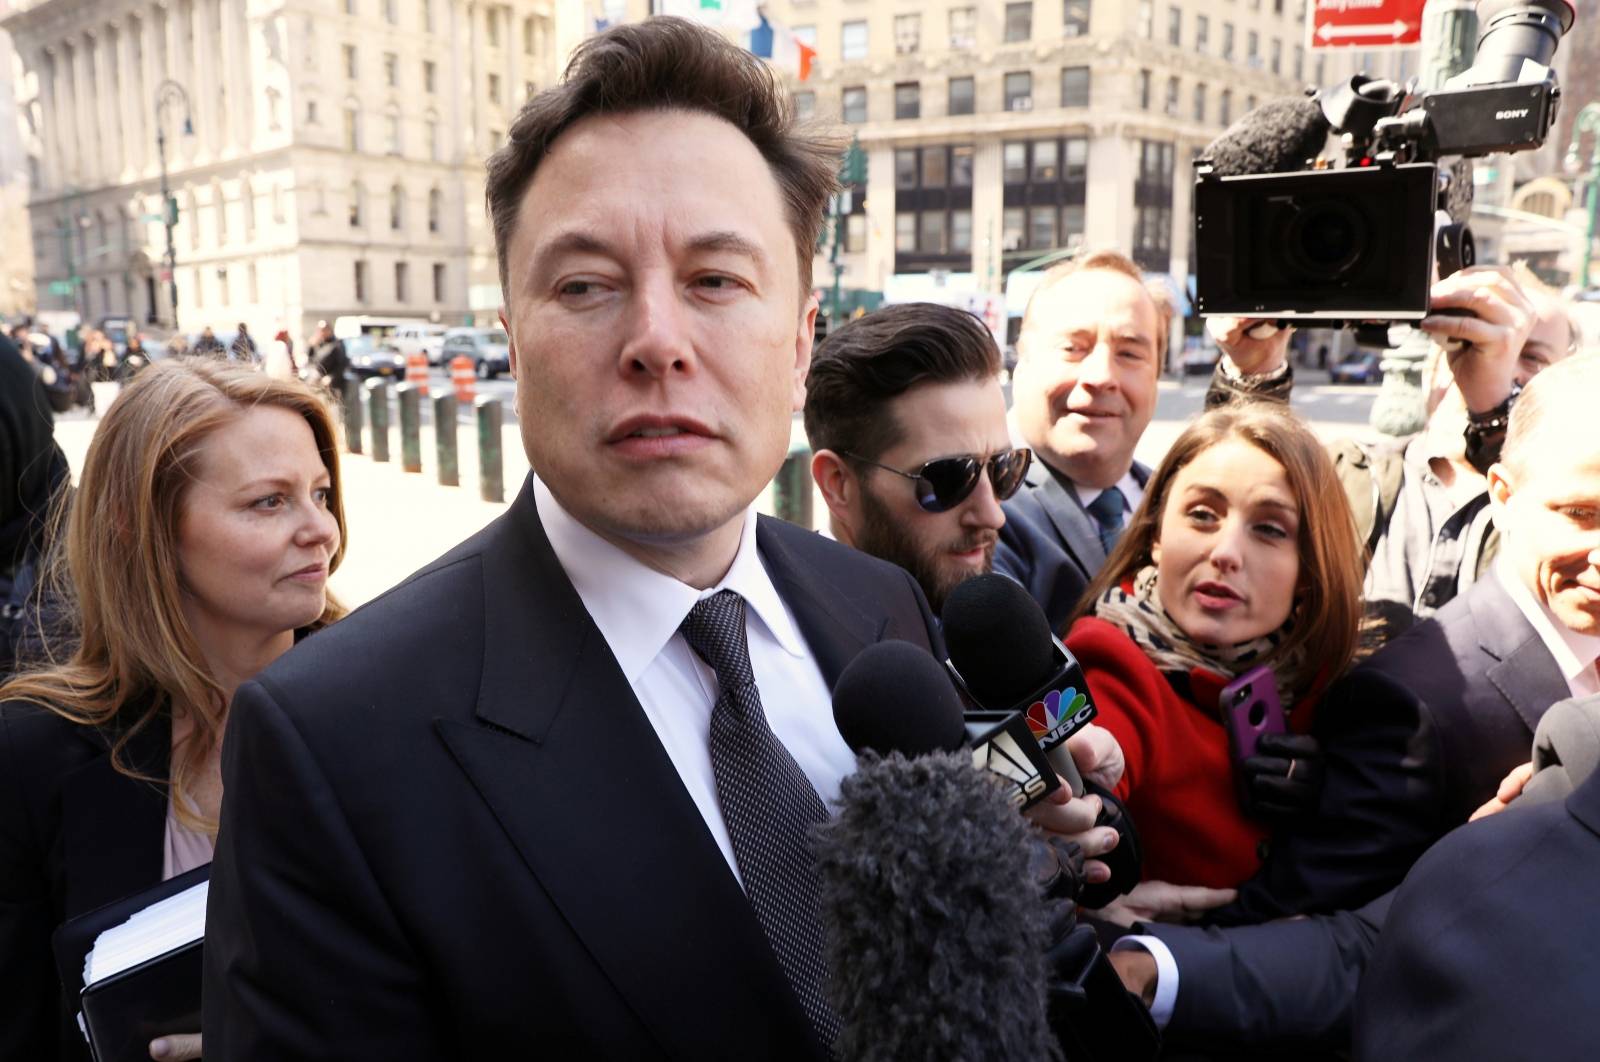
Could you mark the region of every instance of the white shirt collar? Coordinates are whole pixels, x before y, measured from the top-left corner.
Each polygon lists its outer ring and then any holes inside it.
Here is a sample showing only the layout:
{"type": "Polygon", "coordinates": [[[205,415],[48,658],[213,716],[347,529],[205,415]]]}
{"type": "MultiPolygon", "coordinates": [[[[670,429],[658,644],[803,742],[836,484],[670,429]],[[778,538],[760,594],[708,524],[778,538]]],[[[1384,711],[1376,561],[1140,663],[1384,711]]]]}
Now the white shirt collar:
{"type": "Polygon", "coordinates": [[[612,651],[629,683],[634,685],[675,634],[696,602],[723,589],[733,590],[747,602],[747,615],[753,614],[785,652],[798,658],[809,652],[761,562],[756,541],[757,518],[753,504],[745,513],[738,550],[728,572],[716,586],[703,592],[649,567],[589,529],[564,509],[537,475],[533,483],[536,509],[555,554],[612,651]]]}
{"type": "Polygon", "coordinates": [[[1506,544],[1503,540],[1501,556],[1495,561],[1495,573],[1512,599],[1534,628],[1556,662],[1563,677],[1576,696],[1594,692],[1596,660],[1600,658],[1600,636],[1586,635],[1572,630],[1560,622],[1548,608],[1536,598],[1513,569],[1504,552],[1506,544]]]}

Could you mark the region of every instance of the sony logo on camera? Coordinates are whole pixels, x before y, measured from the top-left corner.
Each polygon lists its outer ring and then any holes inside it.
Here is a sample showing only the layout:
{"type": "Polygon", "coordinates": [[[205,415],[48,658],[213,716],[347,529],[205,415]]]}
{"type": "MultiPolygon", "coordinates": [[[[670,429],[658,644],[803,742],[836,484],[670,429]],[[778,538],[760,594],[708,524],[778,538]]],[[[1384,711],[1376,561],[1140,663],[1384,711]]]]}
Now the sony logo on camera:
{"type": "Polygon", "coordinates": [[[1524,109],[1507,110],[1503,110],[1495,112],[1495,119],[1500,121],[1524,118],[1530,113],[1529,109],[1523,108],[1524,109]]]}

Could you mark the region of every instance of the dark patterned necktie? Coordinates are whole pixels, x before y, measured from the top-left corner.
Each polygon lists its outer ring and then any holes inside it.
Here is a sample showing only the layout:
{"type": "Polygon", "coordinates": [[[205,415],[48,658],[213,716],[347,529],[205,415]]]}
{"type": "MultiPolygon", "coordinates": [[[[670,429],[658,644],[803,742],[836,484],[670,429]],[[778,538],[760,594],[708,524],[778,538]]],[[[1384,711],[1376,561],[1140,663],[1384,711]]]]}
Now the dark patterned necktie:
{"type": "Polygon", "coordinates": [[[826,818],[826,808],[811,783],[768,724],[753,675],[746,642],[745,602],[736,592],[724,590],[697,603],[679,628],[693,651],[715,672],[719,688],[710,723],[710,752],[718,796],[745,891],[768,940],[820,1041],[830,1048],[838,1035],[838,1019],[823,995],[827,972],[823,957],[815,867],[808,840],[808,829],[826,818]]]}
{"type": "Polygon", "coordinates": [[[1124,527],[1125,496],[1119,488],[1112,486],[1101,492],[1086,508],[1095,521],[1098,529],[1099,538],[1105,551],[1109,555],[1124,527]]]}

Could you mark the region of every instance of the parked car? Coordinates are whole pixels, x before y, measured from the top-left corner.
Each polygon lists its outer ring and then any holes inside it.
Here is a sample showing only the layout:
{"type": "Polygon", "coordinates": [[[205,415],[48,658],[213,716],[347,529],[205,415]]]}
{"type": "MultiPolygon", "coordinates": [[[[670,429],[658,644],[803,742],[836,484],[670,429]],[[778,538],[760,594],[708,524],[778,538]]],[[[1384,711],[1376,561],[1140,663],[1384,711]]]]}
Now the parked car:
{"type": "Polygon", "coordinates": [[[1334,383],[1372,383],[1381,380],[1380,357],[1373,351],[1356,351],[1330,367],[1330,381],[1334,383]]]}
{"type": "Polygon", "coordinates": [[[376,377],[404,379],[405,374],[405,356],[388,341],[369,335],[358,335],[343,340],[352,372],[357,376],[364,379],[376,377]]]}
{"type": "Polygon", "coordinates": [[[425,322],[417,322],[397,325],[389,339],[405,356],[420,352],[426,355],[430,365],[439,365],[442,359],[442,344],[444,335],[447,330],[444,325],[425,322]]]}
{"type": "Polygon", "coordinates": [[[479,378],[490,379],[510,369],[509,341],[504,330],[499,328],[459,327],[448,330],[444,336],[441,360],[447,366],[456,356],[465,356],[472,360],[476,374],[479,378]]]}
{"type": "Polygon", "coordinates": [[[1206,342],[1191,340],[1185,347],[1180,359],[1180,373],[1185,378],[1195,375],[1211,376],[1214,370],[1220,355],[1218,348],[1206,342]]]}

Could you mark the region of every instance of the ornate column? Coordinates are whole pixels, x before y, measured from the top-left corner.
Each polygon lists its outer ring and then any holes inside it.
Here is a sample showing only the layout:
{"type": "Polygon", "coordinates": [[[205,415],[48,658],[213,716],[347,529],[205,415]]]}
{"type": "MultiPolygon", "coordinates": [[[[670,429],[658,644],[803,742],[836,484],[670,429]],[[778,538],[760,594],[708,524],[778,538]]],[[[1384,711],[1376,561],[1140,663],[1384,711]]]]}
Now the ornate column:
{"type": "Polygon", "coordinates": [[[140,52],[142,48],[143,19],[129,16],[123,19],[117,26],[117,47],[116,60],[121,91],[117,102],[121,123],[125,166],[132,175],[142,174],[148,153],[148,143],[145,134],[145,102],[146,96],[140,52]]]}
{"type": "Polygon", "coordinates": [[[216,74],[218,57],[206,0],[191,0],[188,22],[192,37],[183,55],[185,60],[178,78],[191,77],[191,97],[194,107],[196,154],[207,159],[215,158],[219,148],[217,133],[217,87],[216,74]]]}
{"type": "Polygon", "coordinates": [[[35,52],[34,65],[38,75],[41,126],[39,131],[42,148],[42,166],[46,187],[55,190],[63,183],[62,168],[63,144],[61,119],[59,113],[57,79],[58,57],[50,47],[44,47],[35,52]]]}
{"type": "Polygon", "coordinates": [[[95,106],[101,146],[98,153],[99,173],[106,183],[118,183],[125,164],[124,129],[119,113],[121,101],[126,88],[121,82],[116,60],[120,36],[110,24],[102,24],[95,28],[95,45],[94,62],[96,91],[95,106]]]}

